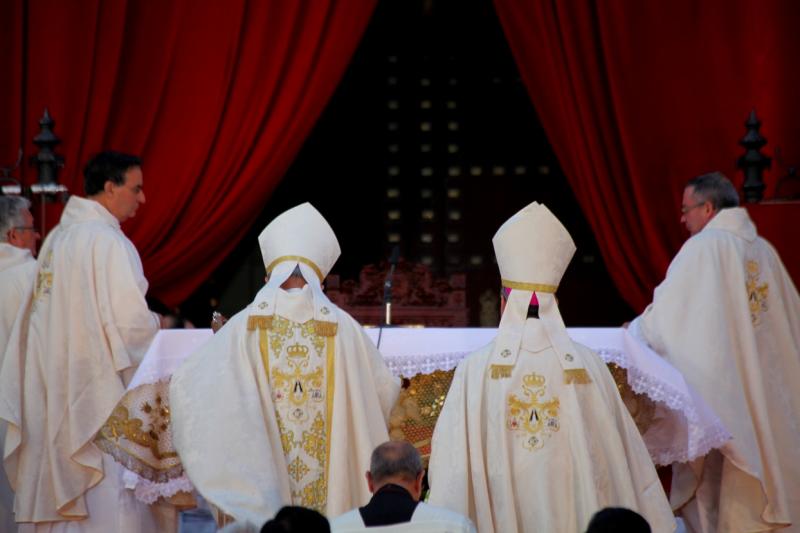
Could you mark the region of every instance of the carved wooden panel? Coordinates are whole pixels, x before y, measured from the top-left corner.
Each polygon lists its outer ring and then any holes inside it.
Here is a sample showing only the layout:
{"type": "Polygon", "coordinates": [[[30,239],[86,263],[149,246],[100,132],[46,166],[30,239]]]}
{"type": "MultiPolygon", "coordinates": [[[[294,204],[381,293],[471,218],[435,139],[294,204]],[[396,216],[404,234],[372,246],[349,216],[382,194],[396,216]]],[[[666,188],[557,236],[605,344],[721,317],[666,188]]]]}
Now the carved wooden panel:
{"type": "MultiPolygon", "coordinates": [[[[392,301],[392,325],[419,325],[429,327],[468,327],[468,308],[466,304],[466,273],[451,274],[448,278],[435,278],[426,266],[401,260],[397,265],[393,278],[392,301]]],[[[384,304],[384,285],[389,269],[388,262],[378,265],[367,265],[361,270],[358,280],[341,280],[338,275],[330,275],[326,280],[326,293],[331,301],[350,314],[363,325],[380,325],[384,323],[385,313],[384,304]]]]}

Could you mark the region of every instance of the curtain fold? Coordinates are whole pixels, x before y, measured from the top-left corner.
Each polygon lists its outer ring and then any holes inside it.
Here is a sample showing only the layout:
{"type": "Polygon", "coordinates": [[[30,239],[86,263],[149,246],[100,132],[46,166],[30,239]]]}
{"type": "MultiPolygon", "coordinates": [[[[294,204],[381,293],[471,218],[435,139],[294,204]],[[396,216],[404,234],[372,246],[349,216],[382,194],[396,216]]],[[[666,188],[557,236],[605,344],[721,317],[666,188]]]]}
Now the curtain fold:
{"type": "MultiPolygon", "coordinates": [[[[56,134],[64,141],[57,151],[67,159],[59,178],[72,192],[82,194],[82,168],[90,155],[106,148],[142,155],[147,202],[124,228],[139,249],[153,295],[171,306],[179,303],[207,278],[248,230],[304,142],[342,76],[375,7],[376,0],[259,0],[127,2],[36,0],[9,0],[0,7],[0,31],[0,67],[12,75],[0,87],[0,166],[15,159],[18,146],[24,146],[27,158],[35,149],[31,142],[45,106],[56,120],[56,134]]],[[[18,173],[26,184],[35,181],[35,170],[26,167],[18,173]]],[[[48,224],[58,219],[48,211],[48,224]]]]}
{"type": "Polygon", "coordinates": [[[800,3],[784,0],[753,2],[746,0],[675,0],[668,2],[642,2],[638,0],[581,0],[562,2],[555,0],[494,0],[496,10],[522,77],[557,156],[596,237],[612,279],[627,302],[639,312],[651,300],[653,288],[663,279],[668,263],[688,235],[679,223],[681,190],[689,177],[719,169],[739,185],[742,179],[734,164],[743,151],[736,143],[745,134],[743,123],[754,106],[764,124],[761,132],[769,139],[766,154],[780,148],[781,160],[767,173],[767,198],[786,167],[800,163],[800,130],[797,126],[800,101],[790,90],[800,82],[800,70],[796,68],[796,55],[800,48],[800,3]]]}

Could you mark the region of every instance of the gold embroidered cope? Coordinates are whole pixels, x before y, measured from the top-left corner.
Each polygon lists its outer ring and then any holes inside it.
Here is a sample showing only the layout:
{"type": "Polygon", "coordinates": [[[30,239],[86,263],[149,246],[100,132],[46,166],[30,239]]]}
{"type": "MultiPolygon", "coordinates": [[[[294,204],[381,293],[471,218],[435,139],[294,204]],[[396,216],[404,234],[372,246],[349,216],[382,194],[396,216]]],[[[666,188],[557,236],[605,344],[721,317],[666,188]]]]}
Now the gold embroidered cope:
{"type": "Polygon", "coordinates": [[[250,325],[259,330],[259,341],[262,359],[276,412],[283,451],[288,469],[293,504],[311,508],[325,513],[327,501],[327,475],[329,462],[330,430],[334,381],[333,362],[335,337],[320,331],[320,322],[310,320],[301,324],[277,315],[267,317],[251,317],[250,325]]]}

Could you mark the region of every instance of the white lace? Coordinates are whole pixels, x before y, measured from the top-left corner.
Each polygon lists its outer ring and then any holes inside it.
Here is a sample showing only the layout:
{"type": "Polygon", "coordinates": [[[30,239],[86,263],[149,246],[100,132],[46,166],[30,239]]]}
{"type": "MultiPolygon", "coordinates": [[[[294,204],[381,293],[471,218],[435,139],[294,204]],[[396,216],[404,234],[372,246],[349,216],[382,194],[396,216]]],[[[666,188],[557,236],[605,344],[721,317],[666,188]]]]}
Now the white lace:
{"type": "Polygon", "coordinates": [[[711,421],[708,415],[702,416],[698,411],[695,400],[689,395],[675,389],[662,379],[648,374],[630,364],[625,354],[620,350],[601,349],[596,352],[607,363],[612,363],[626,369],[629,385],[634,392],[645,395],[655,402],[663,404],[671,410],[682,414],[687,421],[688,441],[684,443],[671,442],[669,446],[655,447],[648,442],[648,450],[655,464],[668,465],[677,462],[688,462],[705,455],[715,448],[719,448],[732,437],[719,419],[715,415],[711,421]]]}

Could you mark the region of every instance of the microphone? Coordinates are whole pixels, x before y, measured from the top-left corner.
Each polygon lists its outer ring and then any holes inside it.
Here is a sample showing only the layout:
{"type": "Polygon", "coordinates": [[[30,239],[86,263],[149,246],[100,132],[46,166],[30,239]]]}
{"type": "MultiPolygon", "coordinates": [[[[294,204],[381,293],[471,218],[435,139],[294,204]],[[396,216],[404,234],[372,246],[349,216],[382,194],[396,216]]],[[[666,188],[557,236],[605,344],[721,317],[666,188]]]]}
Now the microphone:
{"type": "Polygon", "coordinates": [[[390,266],[384,285],[384,294],[385,318],[385,325],[391,325],[391,312],[393,277],[399,258],[399,246],[395,245],[392,250],[392,252],[389,260],[390,266]]]}

